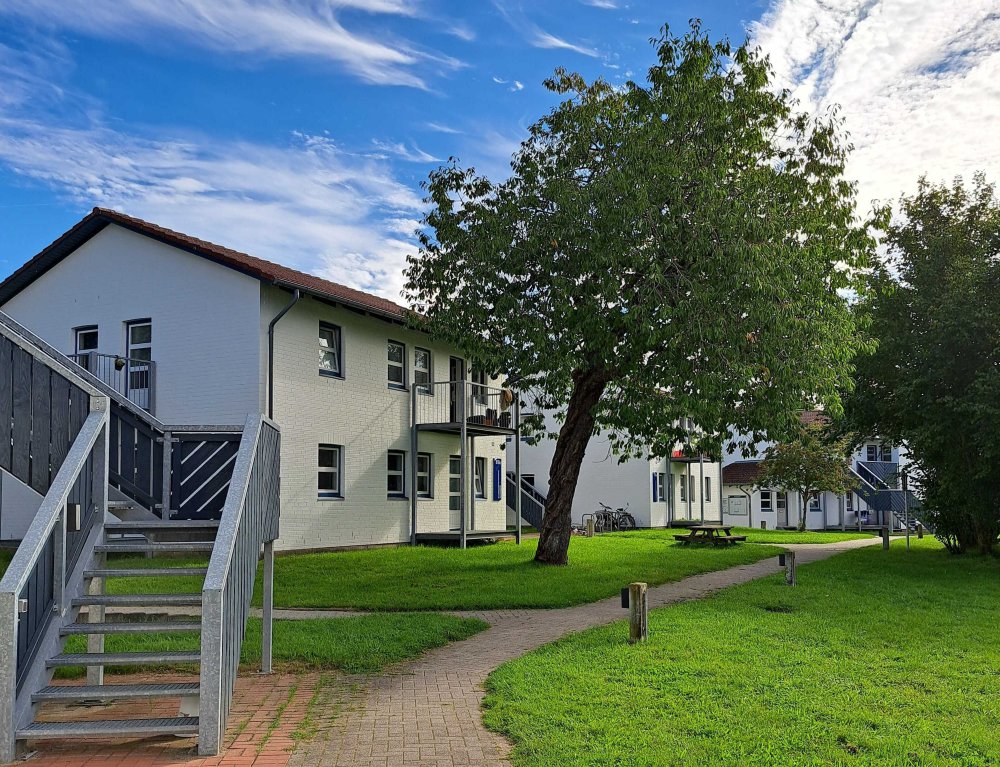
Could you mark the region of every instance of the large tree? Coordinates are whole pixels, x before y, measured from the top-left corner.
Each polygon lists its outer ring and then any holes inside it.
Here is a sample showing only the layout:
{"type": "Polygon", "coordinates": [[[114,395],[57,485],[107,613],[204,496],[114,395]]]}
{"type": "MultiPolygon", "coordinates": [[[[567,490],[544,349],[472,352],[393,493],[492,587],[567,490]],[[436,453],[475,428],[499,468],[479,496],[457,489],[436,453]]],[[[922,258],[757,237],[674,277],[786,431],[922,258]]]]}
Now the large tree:
{"type": "Polygon", "coordinates": [[[858,359],[856,387],[847,400],[847,426],[858,432],[906,444],[926,515],[940,538],[954,551],[973,549],[992,551],[1000,534],[1000,362],[1000,205],[993,187],[979,174],[971,184],[932,185],[922,178],[915,195],[903,198],[887,234],[888,256],[871,278],[872,288],[857,308],[871,323],[879,345],[858,359]]]}
{"type": "Polygon", "coordinates": [[[772,444],[767,449],[757,482],[758,488],[777,487],[795,491],[798,495],[799,509],[798,529],[803,532],[806,528],[806,510],[811,499],[826,491],[840,495],[854,488],[857,484],[849,466],[850,443],[847,437],[836,438],[828,434],[826,420],[816,420],[801,426],[796,434],[790,439],[772,444]]]}
{"type": "Polygon", "coordinates": [[[796,112],[788,93],[774,89],[767,59],[747,45],[712,42],[696,22],[682,37],[665,30],[654,42],[657,58],[645,81],[616,86],[559,70],[545,85],[564,100],[533,125],[512,162],[512,176],[497,183],[453,162],[432,173],[427,184],[429,207],[418,254],[409,259],[407,293],[429,331],[458,345],[487,369],[503,373],[540,408],[555,409],[562,422],[550,470],[548,499],[536,559],[547,563],[566,563],[573,498],[587,442],[597,429],[609,430],[617,454],[666,455],[678,441],[697,440],[690,448],[716,454],[732,427],[755,441],[792,430],[803,407],[822,403],[831,413],[839,409],[838,387],[849,382],[851,359],[864,340],[839,293],[856,287],[855,268],[867,265],[874,241],[855,216],[855,188],[842,175],[848,149],[835,116],[817,120],[796,112]],[[694,438],[682,427],[686,417],[699,426],[694,438]]]}

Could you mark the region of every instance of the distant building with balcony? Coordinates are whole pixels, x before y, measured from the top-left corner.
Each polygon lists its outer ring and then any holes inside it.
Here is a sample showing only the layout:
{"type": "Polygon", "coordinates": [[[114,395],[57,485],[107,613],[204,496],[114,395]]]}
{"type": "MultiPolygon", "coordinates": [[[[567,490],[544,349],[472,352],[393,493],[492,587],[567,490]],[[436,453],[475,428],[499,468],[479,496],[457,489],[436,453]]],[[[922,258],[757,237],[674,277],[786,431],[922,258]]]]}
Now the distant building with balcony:
{"type": "MultiPolygon", "coordinates": [[[[804,511],[806,528],[812,530],[839,529],[880,529],[885,526],[893,530],[902,529],[907,519],[918,507],[918,500],[910,492],[905,499],[900,484],[900,447],[875,439],[864,442],[848,459],[855,481],[854,491],[843,494],[825,492],[812,497],[804,511]]],[[[768,529],[795,528],[799,522],[801,499],[796,491],[778,487],[760,487],[761,466],[770,443],[762,443],[752,447],[752,458],[730,455],[724,459],[722,470],[724,520],[729,524],[754,527],[765,525],[768,529]]],[[[815,411],[807,411],[802,414],[803,423],[813,422],[823,415],[815,411]]]]}
{"type": "MultiPolygon", "coordinates": [[[[394,302],[111,211],[98,208],[0,284],[0,309],[165,424],[243,424],[248,413],[269,413],[281,428],[281,549],[304,549],[394,544],[430,538],[494,537],[507,534],[507,471],[515,468],[505,442],[518,431],[516,397],[450,347],[409,326],[405,309],[394,302]]],[[[0,539],[18,539],[41,501],[8,474],[0,482],[0,539]]]]}

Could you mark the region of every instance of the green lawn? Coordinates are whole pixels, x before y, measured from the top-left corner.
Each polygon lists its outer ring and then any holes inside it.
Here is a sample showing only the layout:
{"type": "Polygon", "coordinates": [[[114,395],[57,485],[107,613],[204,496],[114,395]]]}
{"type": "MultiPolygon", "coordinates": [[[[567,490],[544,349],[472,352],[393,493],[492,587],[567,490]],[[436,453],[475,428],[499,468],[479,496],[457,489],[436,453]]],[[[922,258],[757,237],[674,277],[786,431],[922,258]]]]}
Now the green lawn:
{"type": "MultiPolygon", "coordinates": [[[[735,527],[732,531],[734,535],[746,535],[748,543],[785,544],[826,544],[861,539],[870,539],[874,536],[870,533],[827,531],[806,531],[802,532],[785,530],[765,530],[743,527],[735,527]]],[[[608,533],[604,535],[620,535],[673,541],[674,534],[686,534],[689,530],[682,528],[664,530],[638,530],[625,533],[608,533]]]]}
{"type": "Polygon", "coordinates": [[[396,610],[534,608],[562,607],[593,601],[613,595],[630,582],[638,580],[656,584],[677,580],[690,575],[753,562],[778,554],[774,547],[749,545],[721,549],[675,545],[672,536],[604,535],[593,538],[574,537],[571,542],[568,567],[540,566],[533,561],[537,540],[525,540],[519,547],[511,541],[462,549],[421,546],[279,556],[275,568],[275,604],[285,607],[396,610]]]}
{"type": "MultiPolygon", "coordinates": [[[[466,638],[488,627],[483,621],[444,614],[418,613],[394,613],[387,614],[327,619],[293,620],[275,620],[274,625],[273,657],[275,662],[303,668],[337,669],[350,673],[376,672],[388,665],[420,655],[424,651],[466,638]]],[[[200,648],[200,634],[193,632],[178,632],[169,634],[111,635],[106,638],[106,652],[189,650],[200,648]]],[[[261,620],[250,618],[242,650],[241,663],[254,665],[260,662],[261,620]]],[[[74,636],[66,642],[66,652],[86,652],[86,637],[74,636]]],[[[59,676],[74,677],[83,675],[83,668],[60,669],[59,676]]],[[[108,667],[108,672],[117,673],[137,670],[127,667],[108,667]]],[[[151,667],[143,666],[141,671],[150,671],[151,667]]]]}
{"type": "Polygon", "coordinates": [[[630,648],[624,640],[628,630],[622,623],[574,635],[500,667],[488,680],[486,724],[515,740],[514,765],[647,767],[653,765],[899,765],[1000,765],[1000,642],[1000,559],[950,556],[934,541],[926,538],[908,552],[901,540],[887,553],[878,548],[861,549],[799,569],[799,586],[785,587],[780,575],[727,590],[712,598],[653,611],[650,616],[650,641],[630,648]]]}

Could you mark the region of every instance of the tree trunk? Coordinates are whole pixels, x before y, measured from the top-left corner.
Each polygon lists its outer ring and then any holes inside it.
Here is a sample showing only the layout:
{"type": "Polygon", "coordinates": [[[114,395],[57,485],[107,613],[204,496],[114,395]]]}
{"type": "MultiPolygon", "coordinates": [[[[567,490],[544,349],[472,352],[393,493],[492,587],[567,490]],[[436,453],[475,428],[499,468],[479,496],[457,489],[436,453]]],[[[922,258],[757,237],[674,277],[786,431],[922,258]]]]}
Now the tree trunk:
{"type": "Polygon", "coordinates": [[[574,376],[574,384],[569,402],[565,421],[559,433],[550,469],[549,487],[535,561],[550,564],[566,564],[571,532],[573,500],[585,451],[593,432],[595,421],[594,410],[604,392],[607,382],[606,373],[596,370],[589,370],[574,376]]]}
{"type": "Polygon", "coordinates": [[[799,532],[805,532],[806,528],[806,509],[808,504],[809,498],[805,493],[800,492],[799,495],[800,505],[799,522],[797,528],[799,532]]]}

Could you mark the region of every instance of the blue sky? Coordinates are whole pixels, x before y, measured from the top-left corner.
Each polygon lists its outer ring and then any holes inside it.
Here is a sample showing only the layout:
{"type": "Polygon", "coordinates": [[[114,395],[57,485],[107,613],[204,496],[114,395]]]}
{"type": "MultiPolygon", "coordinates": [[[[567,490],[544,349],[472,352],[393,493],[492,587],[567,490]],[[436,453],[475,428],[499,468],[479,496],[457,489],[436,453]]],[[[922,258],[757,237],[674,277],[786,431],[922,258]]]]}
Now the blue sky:
{"type": "Polygon", "coordinates": [[[749,34],[771,54],[778,76],[812,110],[841,104],[858,149],[850,169],[861,185],[862,199],[892,199],[911,188],[921,172],[943,180],[981,168],[1000,178],[1000,23],[993,1],[963,0],[938,10],[922,0],[786,0],[691,2],[623,0],[473,0],[5,0],[0,6],[0,277],[5,276],[96,205],[111,207],[202,237],[395,298],[421,209],[419,184],[431,169],[450,156],[500,177],[527,126],[555,102],[540,83],[558,66],[614,81],[640,77],[653,60],[649,40],[665,22],[679,29],[697,15],[714,35],[741,39],[749,34]]]}

